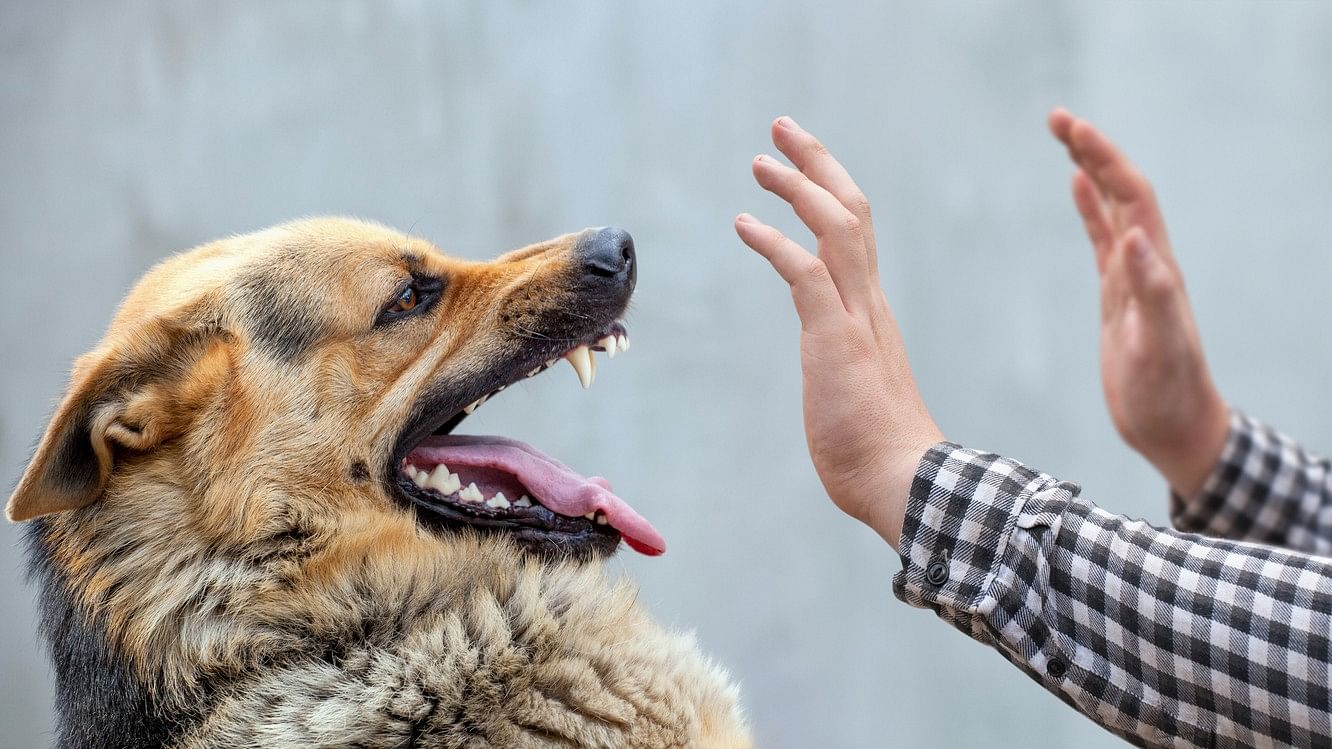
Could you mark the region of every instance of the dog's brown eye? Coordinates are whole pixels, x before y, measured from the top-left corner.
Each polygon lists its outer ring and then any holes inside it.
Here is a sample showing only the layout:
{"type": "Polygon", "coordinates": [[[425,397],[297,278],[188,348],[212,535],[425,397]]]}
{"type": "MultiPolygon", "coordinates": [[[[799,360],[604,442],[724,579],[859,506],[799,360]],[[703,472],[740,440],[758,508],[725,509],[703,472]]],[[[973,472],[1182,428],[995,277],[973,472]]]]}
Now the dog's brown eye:
{"type": "Polygon", "coordinates": [[[416,277],[398,293],[381,311],[376,322],[376,326],[427,313],[440,298],[444,285],[442,279],[427,277],[416,277]]]}
{"type": "Polygon", "coordinates": [[[416,307],[418,303],[417,289],[413,286],[407,286],[401,293],[387,311],[394,313],[401,313],[410,311],[416,307]]]}
{"type": "Polygon", "coordinates": [[[417,276],[382,309],[380,316],[374,323],[376,327],[428,313],[440,299],[440,295],[444,292],[444,280],[426,276],[417,276]]]}

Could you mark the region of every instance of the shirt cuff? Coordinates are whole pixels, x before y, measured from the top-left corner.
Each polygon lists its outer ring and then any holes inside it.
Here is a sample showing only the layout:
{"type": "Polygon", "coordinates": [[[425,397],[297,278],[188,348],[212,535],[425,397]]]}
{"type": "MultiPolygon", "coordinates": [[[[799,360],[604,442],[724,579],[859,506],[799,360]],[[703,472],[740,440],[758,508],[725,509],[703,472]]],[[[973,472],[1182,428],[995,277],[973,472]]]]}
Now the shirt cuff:
{"type": "Polygon", "coordinates": [[[1185,532],[1215,534],[1219,531],[1213,525],[1232,513],[1223,512],[1228,506],[1237,511],[1247,509],[1237,506],[1248,504],[1248,497],[1240,490],[1247,471],[1252,472],[1255,458],[1262,462],[1264,456],[1275,451],[1275,457],[1279,458],[1280,448],[1270,431],[1262,424],[1232,408],[1228,434],[1220,456],[1200,489],[1190,497],[1170,491],[1170,517],[1176,529],[1185,532]]]}
{"type": "MultiPolygon", "coordinates": [[[[912,484],[899,545],[903,568],[893,579],[894,595],[910,605],[933,609],[956,626],[982,638],[975,619],[1004,563],[1004,555],[1025,504],[1036,492],[1057,482],[1052,477],[1000,456],[941,441],[921,458],[912,484]]],[[[1023,525],[1048,522],[1029,517],[1023,525]]]]}

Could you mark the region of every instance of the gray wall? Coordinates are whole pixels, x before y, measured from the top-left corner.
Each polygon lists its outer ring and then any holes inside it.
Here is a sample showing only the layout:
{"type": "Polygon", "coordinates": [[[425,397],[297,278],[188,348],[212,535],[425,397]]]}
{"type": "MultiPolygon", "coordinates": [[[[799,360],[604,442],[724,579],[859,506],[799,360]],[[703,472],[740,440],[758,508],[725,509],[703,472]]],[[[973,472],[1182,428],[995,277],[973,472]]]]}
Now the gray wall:
{"type": "MultiPolygon", "coordinates": [[[[730,231],[733,214],[746,209],[795,231],[786,209],[752,185],[748,168],[774,116],[787,112],[824,138],[859,178],[878,209],[883,275],[930,407],[951,439],[1006,453],[1085,486],[1086,494],[1112,510],[1164,522],[1165,490],[1147,466],[1117,441],[1102,406],[1097,367],[1097,281],[1066,189],[1071,169],[1042,127],[1046,109],[1061,102],[1101,122],[1157,181],[1218,378],[1227,397],[1314,446],[1332,450],[1332,422],[1324,414],[1332,363],[1322,321],[1332,308],[1323,291],[1332,275],[1332,6],[1320,3],[834,3],[770,0],[718,3],[177,2],[104,4],[7,0],[0,12],[0,467],[7,483],[16,479],[75,356],[92,346],[125,289],[158,257],[208,239],[308,214],[337,213],[377,218],[476,258],[585,225],[616,223],[633,231],[641,251],[641,283],[630,324],[635,344],[586,394],[561,370],[489,403],[468,426],[527,438],[586,470],[605,473],[671,540],[664,559],[620,558],[661,620],[697,629],[705,646],[737,673],[762,746],[1119,746],[991,652],[891,596],[889,581],[900,562],[873,534],[839,514],[822,495],[800,435],[796,324],[785,288],[730,231]]],[[[36,639],[16,527],[0,527],[0,744],[39,746],[50,729],[50,672],[36,639]]]]}

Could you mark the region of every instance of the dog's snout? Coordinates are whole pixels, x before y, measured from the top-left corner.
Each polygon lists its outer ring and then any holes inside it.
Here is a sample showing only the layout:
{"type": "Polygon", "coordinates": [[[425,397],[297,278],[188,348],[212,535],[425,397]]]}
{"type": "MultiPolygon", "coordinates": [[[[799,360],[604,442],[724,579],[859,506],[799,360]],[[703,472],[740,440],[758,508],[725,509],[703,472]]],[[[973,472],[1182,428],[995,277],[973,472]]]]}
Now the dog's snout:
{"type": "Polygon", "coordinates": [[[617,227],[606,227],[590,231],[580,238],[575,247],[575,255],[582,264],[583,273],[591,279],[624,283],[632,288],[636,279],[636,258],[633,240],[629,233],[617,227]]]}

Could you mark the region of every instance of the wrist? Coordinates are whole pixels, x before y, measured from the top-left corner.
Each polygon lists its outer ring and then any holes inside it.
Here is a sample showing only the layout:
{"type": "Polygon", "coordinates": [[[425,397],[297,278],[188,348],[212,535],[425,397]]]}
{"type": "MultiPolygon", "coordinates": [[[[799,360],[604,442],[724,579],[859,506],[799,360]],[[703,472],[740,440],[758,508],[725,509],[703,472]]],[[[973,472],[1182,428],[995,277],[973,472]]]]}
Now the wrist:
{"type": "Polygon", "coordinates": [[[882,460],[869,494],[859,506],[863,510],[853,516],[872,529],[895,550],[899,550],[900,539],[911,490],[920,461],[928,450],[944,438],[940,435],[927,441],[922,440],[909,447],[896,450],[882,460]]]}
{"type": "Polygon", "coordinates": [[[1215,467],[1224,448],[1230,427],[1230,407],[1213,389],[1205,400],[1205,404],[1192,429],[1178,440],[1174,451],[1149,459],[1166,480],[1172,491],[1184,497],[1194,496],[1200,491],[1215,467]]]}

